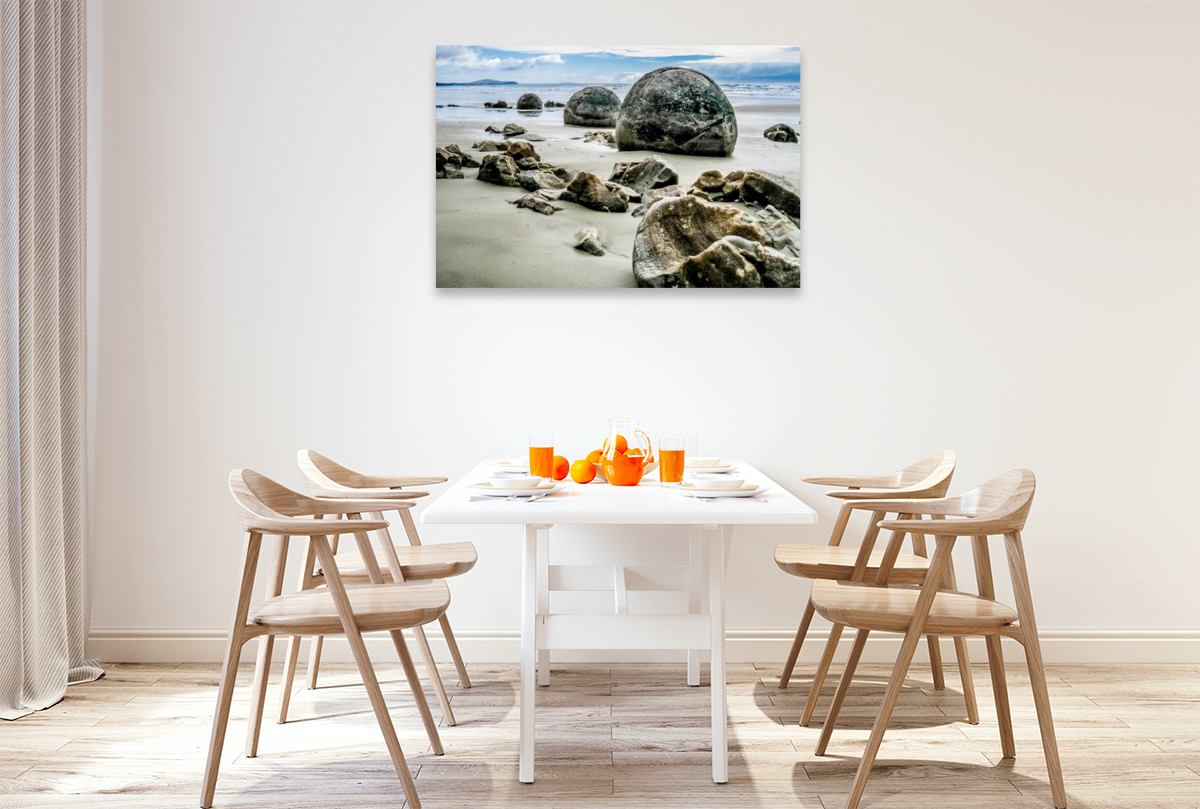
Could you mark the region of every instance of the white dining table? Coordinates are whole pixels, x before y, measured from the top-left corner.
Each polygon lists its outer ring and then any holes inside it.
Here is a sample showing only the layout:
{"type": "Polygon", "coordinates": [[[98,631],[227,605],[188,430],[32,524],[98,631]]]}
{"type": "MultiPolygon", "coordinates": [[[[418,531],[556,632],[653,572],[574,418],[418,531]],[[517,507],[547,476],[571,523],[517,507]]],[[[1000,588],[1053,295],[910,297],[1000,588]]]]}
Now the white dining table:
{"type": "Polygon", "coordinates": [[[665,649],[688,650],[688,684],[699,685],[700,652],[711,650],[710,671],[713,781],[724,784],[728,779],[727,704],[725,664],[725,573],[735,525],[810,524],[818,520],[814,510],[748,463],[731,458],[738,477],[768,487],[761,499],[733,498],[698,500],[659,483],[653,471],[637,486],[616,486],[600,482],[577,484],[568,479],[562,490],[533,501],[499,498],[481,499],[476,484],[491,480],[499,468],[494,460],[482,462],[430,503],[420,516],[423,524],[510,524],[523,526],[519,764],[519,782],[534,782],[535,687],[548,684],[548,654],[551,649],[665,649]],[[616,568],[617,611],[610,615],[551,614],[549,606],[549,531],[555,525],[653,525],[690,526],[689,614],[644,615],[621,611],[621,567],[616,568]],[[703,605],[701,571],[708,564],[708,604],[703,605]]]}

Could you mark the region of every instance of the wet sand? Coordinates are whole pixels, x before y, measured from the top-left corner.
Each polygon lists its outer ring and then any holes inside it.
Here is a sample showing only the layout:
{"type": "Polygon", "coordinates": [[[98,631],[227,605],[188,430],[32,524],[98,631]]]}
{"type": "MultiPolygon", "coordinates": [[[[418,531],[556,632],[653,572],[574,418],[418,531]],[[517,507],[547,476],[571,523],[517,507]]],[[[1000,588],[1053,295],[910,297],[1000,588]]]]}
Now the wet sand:
{"type": "MultiPolygon", "coordinates": [[[[436,180],[437,287],[635,287],[631,256],[633,240],[640,218],[627,213],[601,213],[570,202],[554,203],[564,209],[548,216],[507,204],[528,193],[524,189],[499,186],[474,179],[479,169],[465,168],[462,180],[436,180]],[[574,249],[576,233],[588,225],[596,228],[609,252],[599,257],[574,249]]],[[[547,140],[531,142],[544,163],[592,172],[607,181],[615,163],[638,161],[656,153],[645,151],[618,151],[614,147],[582,141],[586,128],[563,125],[560,107],[533,115],[480,108],[479,120],[437,121],[436,146],[456,145],[479,159],[490,153],[471,150],[473,144],[486,139],[502,141],[503,137],[483,131],[489,124],[501,129],[505,123],[516,122],[547,140]]],[[[733,155],[724,158],[661,154],[678,171],[681,185],[690,186],[703,171],[716,168],[724,173],[737,169],[758,169],[782,176],[800,189],[800,144],[770,142],[761,133],[772,123],[786,123],[799,130],[799,105],[757,105],[744,109],[738,106],[739,136],[733,155]]]]}

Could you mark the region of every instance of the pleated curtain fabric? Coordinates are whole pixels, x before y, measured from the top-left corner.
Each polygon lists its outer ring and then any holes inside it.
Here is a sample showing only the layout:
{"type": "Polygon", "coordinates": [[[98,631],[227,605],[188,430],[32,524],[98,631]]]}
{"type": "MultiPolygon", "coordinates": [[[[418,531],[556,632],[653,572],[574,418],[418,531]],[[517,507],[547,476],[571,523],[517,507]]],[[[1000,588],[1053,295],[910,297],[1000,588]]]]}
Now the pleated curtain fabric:
{"type": "Polygon", "coordinates": [[[86,341],[85,318],[86,206],[86,29],[84,0],[0,0],[2,95],[2,195],[3,309],[0,313],[0,370],[5,384],[0,422],[0,521],[6,534],[0,548],[0,717],[11,720],[62,700],[68,683],[95,679],[104,673],[95,662],[83,660],[88,621],[86,552],[86,341]]]}

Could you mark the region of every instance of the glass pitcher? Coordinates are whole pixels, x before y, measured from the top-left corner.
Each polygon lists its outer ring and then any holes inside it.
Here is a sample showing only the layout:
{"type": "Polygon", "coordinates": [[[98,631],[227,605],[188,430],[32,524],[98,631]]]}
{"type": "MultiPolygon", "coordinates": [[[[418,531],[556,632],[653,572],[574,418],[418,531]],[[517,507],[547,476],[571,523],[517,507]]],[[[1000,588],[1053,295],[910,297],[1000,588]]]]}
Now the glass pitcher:
{"type": "Polygon", "coordinates": [[[637,486],[644,474],[655,466],[652,443],[647,435],[639,429],[639,420],[616,417],[609,417],[609,435],[605,442],[601,463],[605,477],[611,485],[626,486],[637,486]]]}

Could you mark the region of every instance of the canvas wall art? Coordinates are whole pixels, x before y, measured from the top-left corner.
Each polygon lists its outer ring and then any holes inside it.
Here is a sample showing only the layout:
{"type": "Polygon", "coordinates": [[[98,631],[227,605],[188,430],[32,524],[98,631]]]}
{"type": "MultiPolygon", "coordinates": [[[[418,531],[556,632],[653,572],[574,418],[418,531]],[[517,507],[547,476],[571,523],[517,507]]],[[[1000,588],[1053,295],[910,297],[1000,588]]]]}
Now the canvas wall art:
{"type": "Polygon", "coordinates": [[[797,288],[801,281],[800,55],[798,47],[555,47],[465,46],[438,46],[436,68],[436,282],[438,287],[579,288],[797,288]]]}

